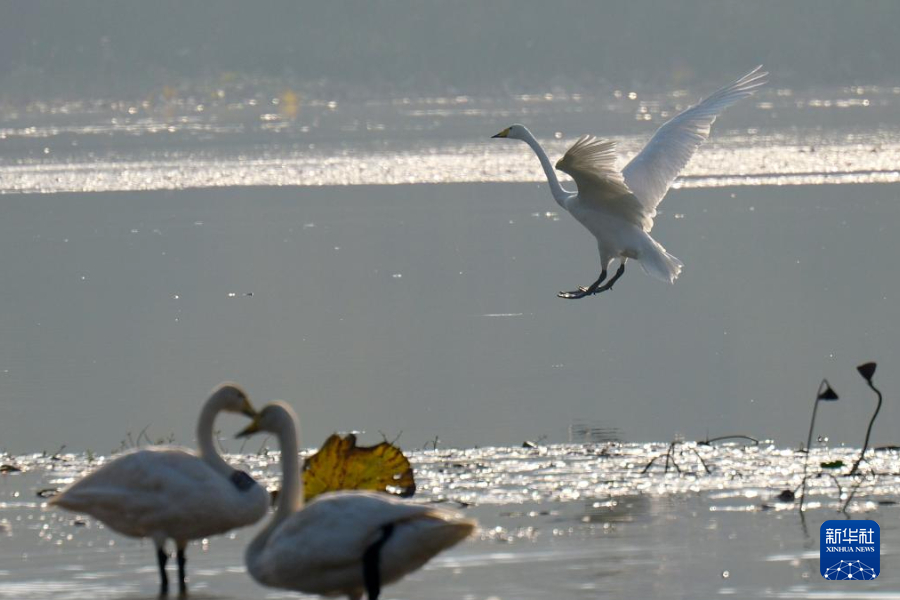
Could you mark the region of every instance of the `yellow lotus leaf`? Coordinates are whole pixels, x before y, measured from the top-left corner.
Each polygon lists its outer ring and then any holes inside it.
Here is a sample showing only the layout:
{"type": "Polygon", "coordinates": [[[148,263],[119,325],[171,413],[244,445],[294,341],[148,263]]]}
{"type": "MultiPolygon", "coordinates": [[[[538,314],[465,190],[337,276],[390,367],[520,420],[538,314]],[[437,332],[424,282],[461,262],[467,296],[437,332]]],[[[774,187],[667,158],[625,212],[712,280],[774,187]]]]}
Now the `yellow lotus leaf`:
{"type": "Polygon", "coordinates": [[[350,433],[343,437],[333,433],[325,442],[318,452],[306,459],[303,467],[304,497],[307,501],[324,492],[342,490],[364,490],[381,491],[405,497],[413,496],[415,490],[415,484],[411,465],[400,449],[386,441],[370,447],[361,447],[356,445],[356,436],[350,433]]]}

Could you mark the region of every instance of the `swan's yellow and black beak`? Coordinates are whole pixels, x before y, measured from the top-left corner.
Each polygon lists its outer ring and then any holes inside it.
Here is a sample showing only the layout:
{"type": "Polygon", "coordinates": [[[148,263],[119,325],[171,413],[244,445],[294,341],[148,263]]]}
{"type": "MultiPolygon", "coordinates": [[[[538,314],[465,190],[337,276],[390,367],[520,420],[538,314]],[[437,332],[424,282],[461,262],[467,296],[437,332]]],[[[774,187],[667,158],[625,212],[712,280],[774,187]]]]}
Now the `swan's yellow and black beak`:
{"type": "Polygon", "coordinates": [[[507,138],[509,134],[511,128],[507,128],[492,137],[492,139],[495,138],[507,138]]]}
{"type": "Polygon", "coordinates": [[[241,413],[250,418],[255,419],[257,415],[257,412],[248,399],[245,399],[241,411],[241,413]]]}
{"type": "Polygon", "coordinates": [[[260,417],[259,413],[255,413],[252,422],[245,428],[235,435],[236,438],[248,437],[257,432],[260,431],[259,425],[260,417]]]}

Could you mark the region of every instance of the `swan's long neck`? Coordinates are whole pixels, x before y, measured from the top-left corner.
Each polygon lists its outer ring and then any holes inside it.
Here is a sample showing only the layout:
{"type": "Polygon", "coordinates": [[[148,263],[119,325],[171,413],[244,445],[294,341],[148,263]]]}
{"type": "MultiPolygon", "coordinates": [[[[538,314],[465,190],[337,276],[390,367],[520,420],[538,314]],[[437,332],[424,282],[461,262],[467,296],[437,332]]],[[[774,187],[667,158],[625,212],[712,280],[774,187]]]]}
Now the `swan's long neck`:
{"type": "Polygon", "coordinates": [[[296,428],[293,418],[286,416],[278,435],[281,453],[282,475],[282,486],[276,511],[273,521],[278,522],[282,521],[302,507],[302,483],[298,455],[298,442],[296,428]]]}
{"type": "Polygon", "coordinates": [[[262,552],[271,535],[283,521],[302,508],[302,483],[298,457],[298,444],[295,421],[291,413],[285,411],[281,417],[277,434],[281,453],[282,477],[282,486],[278,496],[278,504],[274,515],[266,527],[262,529],[248,546],[245,555],[248,569],[254,577],[261,581],[265,580],[266,565],[261,563],[262,552]]]}
{"type": "Polygon", "coordinates": [[[537,156],[546,175],[551,192],[555,200],[561,207],[565,208],[565,201],[571,194],[562,187],[548,156],[542,147],[532,134],[526,129],[524,134],[522,140],[529,145],[537,156]]]}
{"type": "Polygon", "coordinates": [[[217,472],[226,477],[231,475],[234,469],[224,461],[214,443],[213,425],[217,415],[222,410],[215,395],[205,403],[198,420],[196,432],[199,456],[211,467],[217,472]]]}

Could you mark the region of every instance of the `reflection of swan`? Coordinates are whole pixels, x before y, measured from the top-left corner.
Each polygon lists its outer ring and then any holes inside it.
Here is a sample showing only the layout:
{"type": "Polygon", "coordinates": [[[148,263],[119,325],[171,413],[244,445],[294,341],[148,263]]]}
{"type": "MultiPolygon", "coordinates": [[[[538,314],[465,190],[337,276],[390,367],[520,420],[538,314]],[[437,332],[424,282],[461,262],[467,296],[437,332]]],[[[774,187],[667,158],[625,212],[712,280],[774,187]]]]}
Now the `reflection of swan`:
{"type": "Polygon", "coordinates": [[[469,536],[476,526],[475,522],[443,509],[407,503],[382,493],[355,491],[332,492],[318,497],[304,508],[302,504],[301,476],[298,462],[296,420],[292,410],[282,402],[265,406],[249,427],[237,435],[244,436],[261,430],[277,434],[280,443],[283,474],[283,483],[276,512],[272,520],[249,545],[245,556],[248,569],[253,578],[265,585],[321,595],[346,595],[352,600],[358,600],[365,590],[369,600],[377,600],[381,585],[392,582],[419,568],[439,552],[454,545],[469,536]]]}
{"type": "Polygon", "coordinates": [[[522,140],[528,144],[538,157],[547,177],[554,199],[596,237],[601,258],[601,272],[599,278],[589,286],[558,294],[560,298],[575,299],[606,291],[622,276],[628,258],[639,261],[646,274],[672,284],[682,270],[682,262],[670,254],[650,236],[656,209],[676,177],[709,134],[713,122],[726,107],[750,95],[765,83],[767,74],[758,67],[733,83],[717,91],[696,105],[682,112],[661,126],[640,153],[621,172],[616,166],[616,142],[583,135],[556,164],[556,168],[568,174],[574,179],[578,190],[575,194],[562,188],[546,153],[528,129],[521,125],[513,125],[492,137],[522,140]],[[609,265],[615,259],[619,259],[620,265],[613,277],[603,285],[609,265]]]}
{"type": "Polygon", "coordinates": [[[168,593],[168,581],[164,568],[169,557],[164,548],[166,539],[174,539],[177,549],[180,590],[185,593],[185,548],[188,541],[223,533],[234,528],[250,525],[264,516],[268,508],[269,494],[247,474],[228,465],[216,450],[213,438],[213,423],[220,410],[254,416],[255,412],[243,390],[233,384],[223,384],[214,390],[201,411],[196,430],[199,452],[177,448],[150,448],[127,453],[73,484],[51,500],[48,504],[91,515],[112,529],[126,536],[152,538],[156,546],[161,580],[161,593],[168,593]]]}

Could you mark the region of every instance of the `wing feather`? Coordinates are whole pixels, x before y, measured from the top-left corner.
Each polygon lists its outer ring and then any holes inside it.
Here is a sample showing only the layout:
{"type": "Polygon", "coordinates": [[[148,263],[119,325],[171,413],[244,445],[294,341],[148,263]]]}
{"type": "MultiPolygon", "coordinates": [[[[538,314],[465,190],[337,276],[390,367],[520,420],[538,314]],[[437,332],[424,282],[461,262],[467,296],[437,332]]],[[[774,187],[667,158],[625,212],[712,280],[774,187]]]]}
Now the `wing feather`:
{"type": "Polygon", "coordinates": [[[268,506],[268,494],[258,485],[251,491],[238,491],[230,479],[219,474],[195,454],[176,448],[149,448],[124,454],[76,482],[51,500],[48,504],[92,515],[120,533],[133,536],[144,536],[159,532],[188,539],[219,533],[254,522],[263,516],[268,506]]]}
{"type": "Polygon", "coordinates": [[[596,208],[618,216],[647,231],[652,227],[652,217],[647,216],[644,207],[633,195],[622,174],[616,167],[616,142],[591,136],[583,136],[574,143],[557,163],[556,168],[570,175],[577,185],[579,198],[596,208]]]}
{"type": "Polygon", "coordinates": [[[676,177],[689,161],[697,149],[709,136],[711,127],[718,115],[727,107],[749,96],[766,83],[767,74],[760,65],[733,83],[720,89],[696,105],[682,112],[661,126],[643,149],[623,170],[624,181],[644,207],[651,219],[656,213],[656,209],[676,177]]]}
{"type": "Polygon", "coordinates": [[[436,508],[418,504],[407,503],[383,493],[356,491],[340,491],[325,493],[317,497],[303,509],[291,515],[270,537],[265,547],[266,555],[272,558],[261,562],[280,563],[298,572],[302,564],[302,569],[323,573],[327,570],[359,565],[365,552],[381,535],[381,528],[390,523],[398,524],[424,518],[441,519],[448,515],[458,519],[458,515],[436,508]]]}

